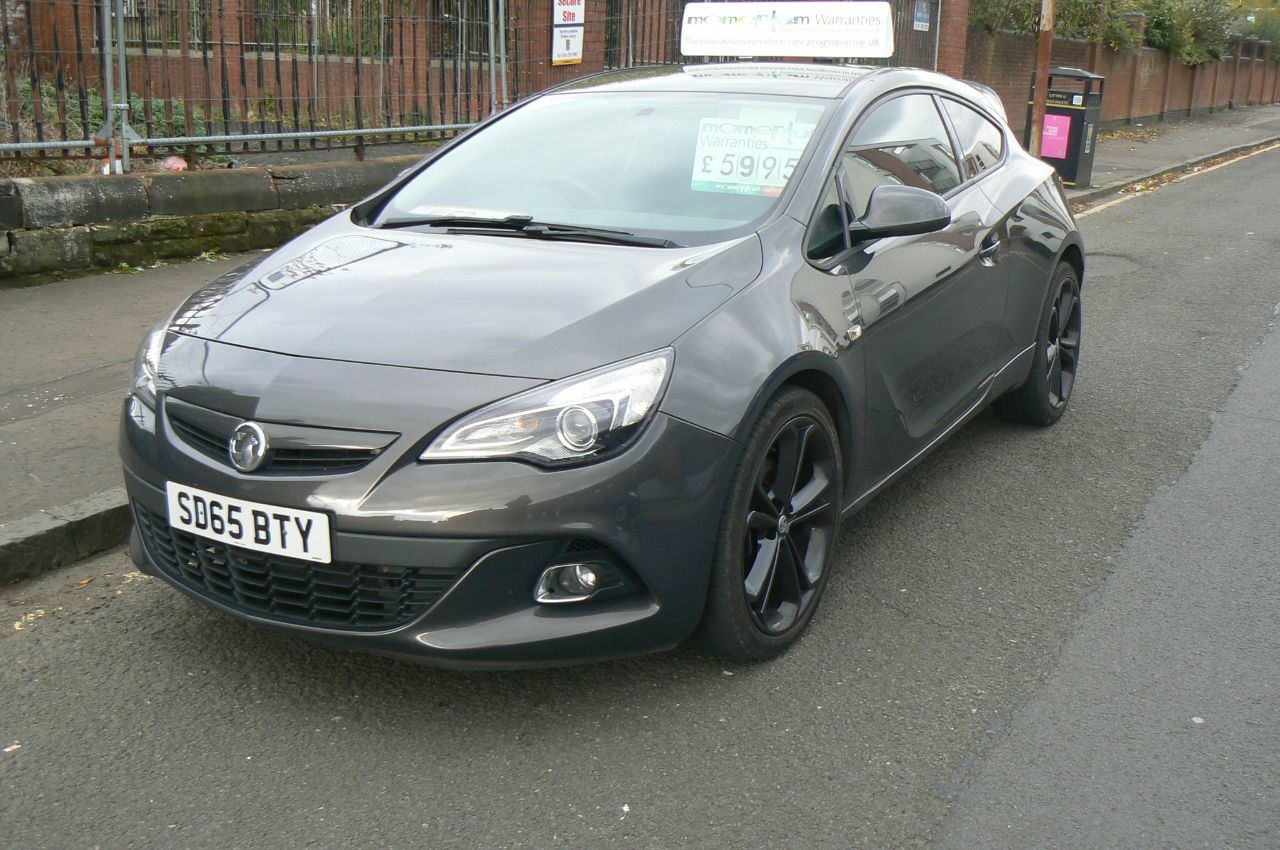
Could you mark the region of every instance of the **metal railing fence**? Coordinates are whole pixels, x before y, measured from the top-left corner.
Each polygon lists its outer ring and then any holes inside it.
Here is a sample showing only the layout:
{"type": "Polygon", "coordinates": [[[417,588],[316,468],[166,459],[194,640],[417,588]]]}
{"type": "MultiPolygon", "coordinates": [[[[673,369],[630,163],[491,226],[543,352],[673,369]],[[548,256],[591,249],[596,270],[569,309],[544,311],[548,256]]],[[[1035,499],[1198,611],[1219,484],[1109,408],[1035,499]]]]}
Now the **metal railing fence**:
{"type": "MultiPolygon", "coordinates": [[[[362,148],[379,142],[443,138],[514,102],[553,85],[601,70],[680,62],[679,36],[684,0],[586,0],[580,62],[552,64],[552,0],[0,0],[0,85],[5,103],[0,111],[0,160],[100,158],[111,153],[149,156],[180,152],[203,155],[336,147],[362,148]]],[[[934,67],[939,0],[893,0],[899,51],[894,63],[934,67]],[[932,12],[930,32],[912,28],[921,2],[932,12]]]]}

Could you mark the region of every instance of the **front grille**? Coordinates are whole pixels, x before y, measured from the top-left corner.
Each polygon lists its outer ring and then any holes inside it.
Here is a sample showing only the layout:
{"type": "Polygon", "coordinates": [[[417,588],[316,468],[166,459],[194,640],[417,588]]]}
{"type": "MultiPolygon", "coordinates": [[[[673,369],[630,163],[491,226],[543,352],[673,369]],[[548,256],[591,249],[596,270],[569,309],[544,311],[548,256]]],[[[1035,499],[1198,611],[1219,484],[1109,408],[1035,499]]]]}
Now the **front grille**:
{"type": "Polygon", "coordinates": [[[345,449],[326,448],[322,449],[278,449],[273,451],[265,467],[266,472],[287,473],[295,472],[322,473],[333,473],[354,471],[364,466],[379,454],[379,450],[367,449],[345,449]]]}
{"type": "MultiPolygon", "coordinates": [[[[380,449],[327,448],[275,449],[270,451],[266,462],[254,474],[335,474],[355,471],[366,465],[380,454],[380,449]]],[[[168,406],[168,417],[173,433],[198,451],[230,467],[230,459],[228,439],[175,413],[173,406],[168,406]]]]}
{"type": "Polygon", "coordinates": [[[349,631],[382,631],[408,624],[426,612],[452,585],[462,570],[339,563],[319,564],[232,547],[171,528],[166,517],[134,501],[133,508],[136,523],[149,555],[166,576],[197,594],[242,612],[285,623],[349,631]]]}
{"type": "Polygon", "coordinates": [[[214,458],[226,463],[230,463],[229,446],[228,441],[179,417],[175,416],[170,412],[169,422],[174,433],[180,437],[191,446],[214,458]]]}

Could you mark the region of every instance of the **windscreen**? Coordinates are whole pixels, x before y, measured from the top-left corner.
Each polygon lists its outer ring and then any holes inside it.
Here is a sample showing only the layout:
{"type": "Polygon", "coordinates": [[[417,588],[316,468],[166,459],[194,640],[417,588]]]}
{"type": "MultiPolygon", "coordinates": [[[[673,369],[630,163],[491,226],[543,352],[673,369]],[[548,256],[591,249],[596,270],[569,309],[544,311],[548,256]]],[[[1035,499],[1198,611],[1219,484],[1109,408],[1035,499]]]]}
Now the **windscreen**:
{"type": "Polygon", "coordinates": [[[398,191],[379,216],[380,220],[440,216],[530,216],[538,222],[622,230],[639,235],[662,237],[683,245],[704,244],[741,233],[769,213],[793,175],[830,101],[823,99],[690,93],[619,93],[585,92],[547,96],[524,106],[447,150],[398,191]]]}

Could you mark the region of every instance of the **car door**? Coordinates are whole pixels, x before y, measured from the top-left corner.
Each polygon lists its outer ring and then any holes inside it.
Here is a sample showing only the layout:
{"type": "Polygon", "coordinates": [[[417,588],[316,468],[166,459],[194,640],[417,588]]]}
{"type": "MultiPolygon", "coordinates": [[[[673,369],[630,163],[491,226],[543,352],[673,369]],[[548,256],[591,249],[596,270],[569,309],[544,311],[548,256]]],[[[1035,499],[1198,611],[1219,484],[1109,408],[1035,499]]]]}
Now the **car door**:
{"type": "MultiPolygon", "coordinates": [[[[1027,340],[1019,330],[1032,325],[1038,317],[1042,298],[1041,287],[1031,287],[1034,317],[1030,323],[1009,320],[1016,300],[1028,300],[1015,294],[1016,281],[1026,278],[1025,269],[1029,264],[1038,268],[1044,261],[1038,257],[1028,264],[1025,247],[1019,252],[1012,235],[1026,229],[1016,221],[1019,203],[1025,195],[1024,180],[1017,179],[1016,172],[1007,167],[1006,134],[996,120],[982,112],[972,103],[941,95],[939,102],[951,128],[967,183],[978,185],[993,207],[994,229],[983,238],[987,247],[986,262],[996,268],[1004,283],[1007,292],[1004,324],[990,330],[1001,335],[1000,353],[994,365],[997,369],[1003,367],[1025,347],[1027,340]]],[[[1042,272],[1034,277],[1038,282],[1043,276],[1042,272]]],[[[1016,316],[1025,311],[1014,310],[1016,316]]]]}
{"type": "MultiPolygon", "coordinates": [[[[908,185],[936,192],[947,199],[953,221],[938,232],[851,245],[833,271],[847,278],[865,357],[866,415],[861,478],[880,479],[921,451],[980,400],[1000,353],[1007,286],[991,255],[998,242],[981,243],[991,235],[996,218],[993,205],[976,185],[968,184],[934,94],[918,91],[895,96],[873,105],[848,138],[832,184],[842,199],[844,217],[855,221],[866,212],[871,192],[880,185],[908,185]]],[[[831,228],[831,211],[817,213],[807,249],[812,259],[823,251],[816,236],[831,228]]],[[[825,250],[839,249],[830,239],[825,250]]]]}

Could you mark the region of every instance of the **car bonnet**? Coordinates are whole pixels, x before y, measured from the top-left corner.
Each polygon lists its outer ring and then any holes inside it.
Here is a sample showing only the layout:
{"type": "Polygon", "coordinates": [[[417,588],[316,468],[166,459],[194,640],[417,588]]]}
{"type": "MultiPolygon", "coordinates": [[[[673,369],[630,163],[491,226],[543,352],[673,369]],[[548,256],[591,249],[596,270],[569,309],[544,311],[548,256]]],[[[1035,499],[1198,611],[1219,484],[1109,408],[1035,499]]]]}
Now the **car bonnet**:
{"type": "Polygon", "coordinates": [[[667,345],[758,275],[762,264],[760,242],[754,235],[711,246],[659,249],[513,237],[362,228],[338,216],[249,269],[224,276],[198,291],[175,315],[170,329],[190,336],[288,355],[418,368],[548,379],[556,378],[667,345]]]}

